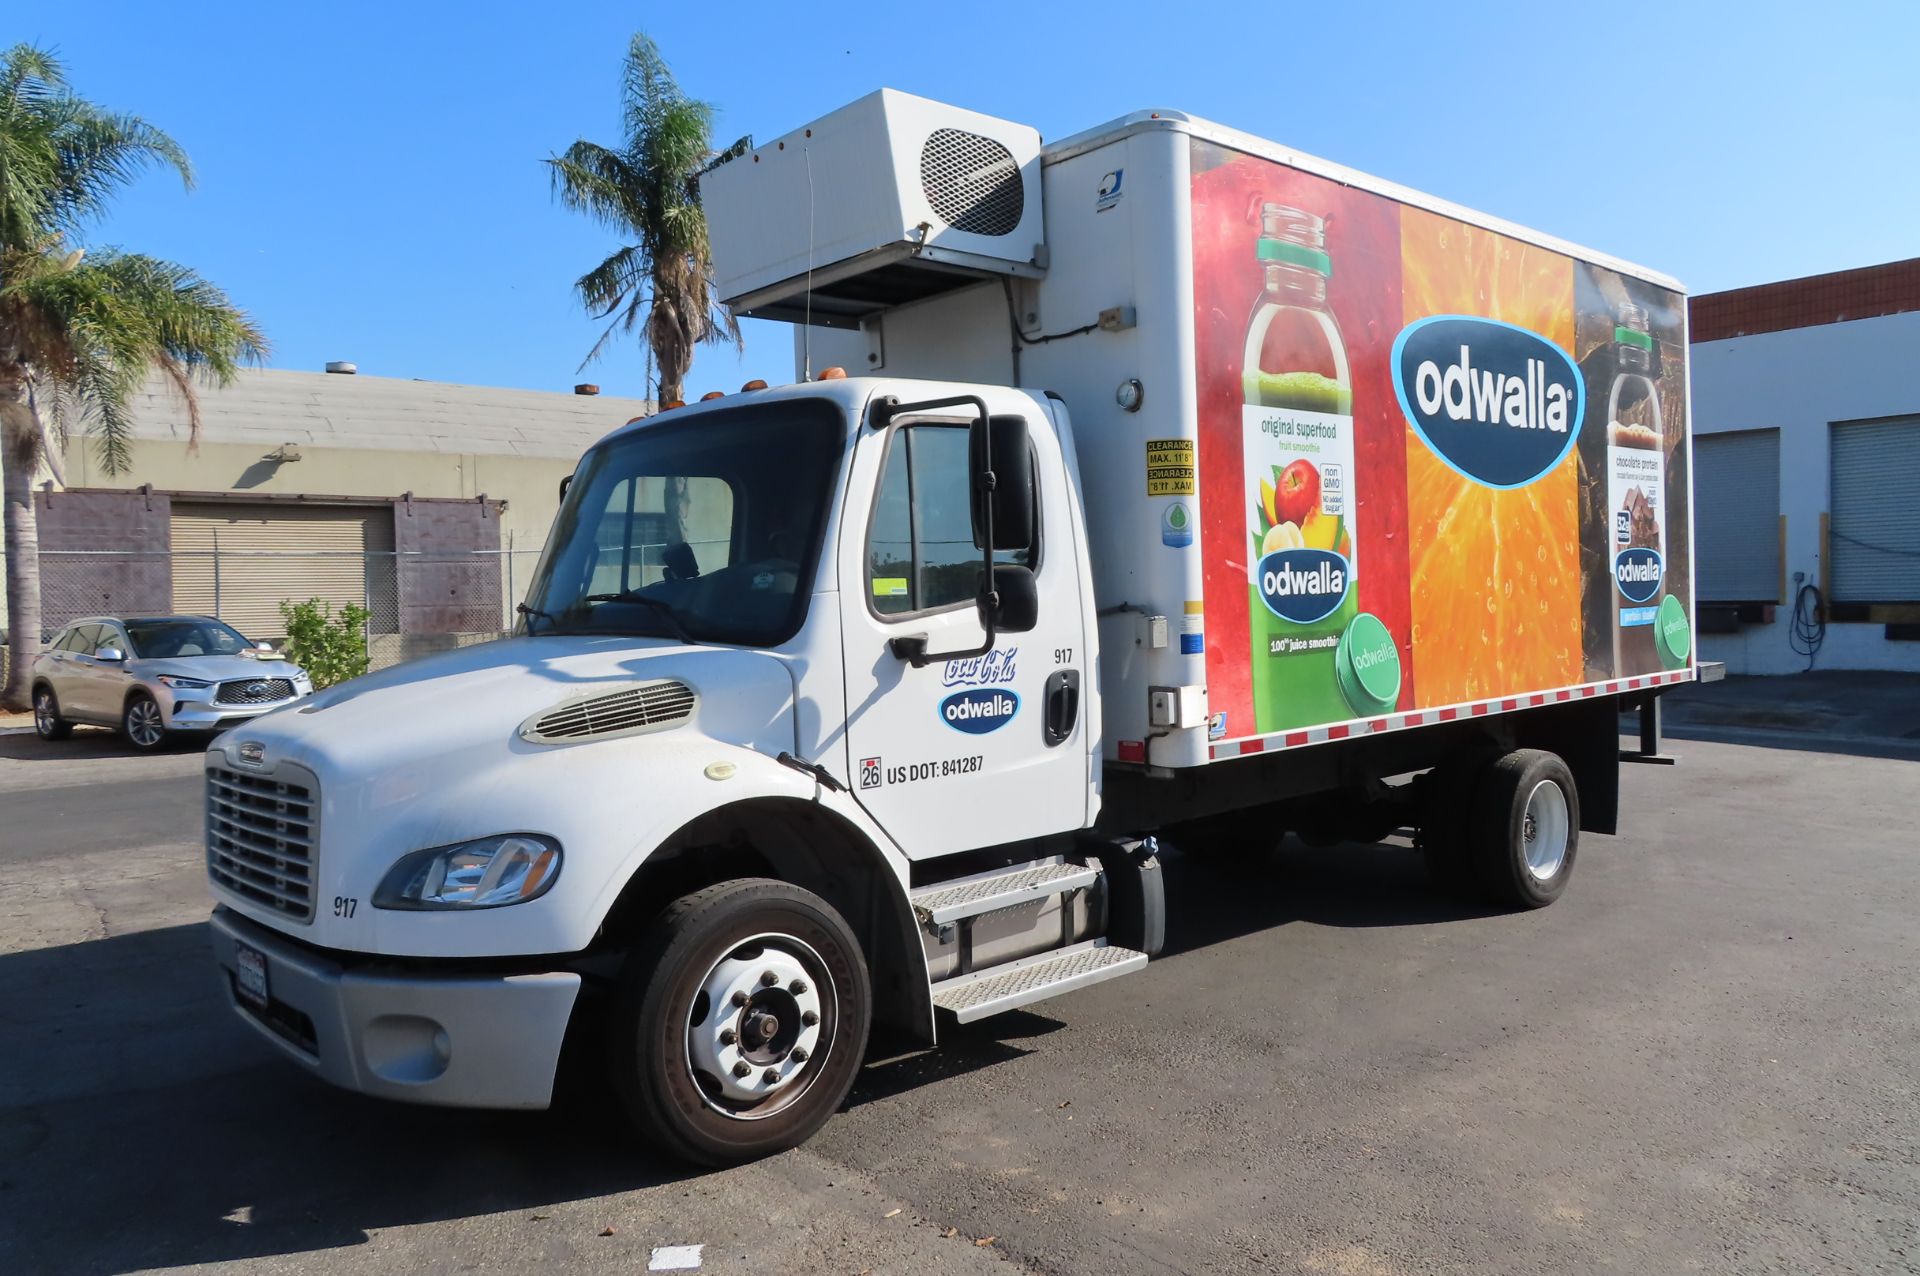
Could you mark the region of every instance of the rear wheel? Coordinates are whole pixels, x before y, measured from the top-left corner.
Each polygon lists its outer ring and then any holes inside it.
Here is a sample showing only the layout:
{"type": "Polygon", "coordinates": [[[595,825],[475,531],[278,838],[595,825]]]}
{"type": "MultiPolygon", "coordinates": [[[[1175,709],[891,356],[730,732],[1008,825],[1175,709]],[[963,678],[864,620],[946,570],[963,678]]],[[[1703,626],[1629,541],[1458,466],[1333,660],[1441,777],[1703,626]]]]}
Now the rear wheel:
{"type": "Polygon", "coordinates": [[[144,693],[136,693],[128,699],[123,711],[122,730],[125,737],[137,750],[150,751],[157,749],[165,739],[166,729],[158,704],[151,696],[144,693]]]}
{"type": "Polygon", "coordinates": [[[51,741],[63,739],[71,734],[72,724],[61,718],[57,698],[50,687],[42,686],[35,690],[33,698],[34,723],[36,732],[41,739],[51,741]]]}
{"type": "Polygon", "coordinates": [[[716,1166],[741,1163],[795,1146],[811,1136],[846,1099],[864,1055],[872,1011],[868,973],[858,941],[840,915],[820,897],[786,883],[747,878],[706,888],[677,900],[658,918],[622,968],[610,1009],[612,1083],[636,1127],[661,1148],[685,1159],[716,1166]]]}
{"type": "Polygon", "coordinates": [[[1572,872],[1578,846],[1579,810],[1577,790],[1569,769],[1558,756],[1541,750],[1521,749],[1494,760],[1477,782],[1472,822],[1473,862],[1482,886],[1497,903],[1517,908],[1539,908],[1554,902],[1564,890],[1572,872]]]}

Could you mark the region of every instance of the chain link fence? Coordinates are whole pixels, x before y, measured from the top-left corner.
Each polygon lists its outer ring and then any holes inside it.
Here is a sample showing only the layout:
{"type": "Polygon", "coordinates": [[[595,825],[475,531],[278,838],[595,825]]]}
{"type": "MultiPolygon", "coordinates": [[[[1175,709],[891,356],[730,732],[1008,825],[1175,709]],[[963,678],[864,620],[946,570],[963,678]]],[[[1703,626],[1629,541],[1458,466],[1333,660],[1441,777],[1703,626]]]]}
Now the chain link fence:
{"type": "Polygon", "coordinates": [[[93,615],[205,614],[218,617],[252,640],[281,640],[286,634],[280,604],[319,599],[337,612],[350,603],[367,610],[364,628],[372,668],[380,669],[425,654],[500,637],[512,628],[542,551],[516,547],[503,550],[382,552],[230,550],[222,549],[181,551],[43,550],[40,555],[42,633],[49,636],[76,618],[93,615]]]}

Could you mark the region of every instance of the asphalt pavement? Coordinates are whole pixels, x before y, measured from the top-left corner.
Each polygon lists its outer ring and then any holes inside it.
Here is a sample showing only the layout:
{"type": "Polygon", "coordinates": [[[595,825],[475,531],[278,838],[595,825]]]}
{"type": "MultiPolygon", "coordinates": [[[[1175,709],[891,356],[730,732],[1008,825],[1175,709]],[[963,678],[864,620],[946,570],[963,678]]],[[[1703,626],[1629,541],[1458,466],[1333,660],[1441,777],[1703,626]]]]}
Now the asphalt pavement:
{"type": "Polygon", "coordinates": [[[130,758],[108,736],[85,733],[51,751],[25,736],[0,736],[0,1272],[39,1273],[239,1268],[267,1272],[645,1270],[654,1246],[703,1244],[703,1272],[1300,1272],[1374,1276],[1420,1272],[1910,1272],[1920,1266],[1920,878],[1915,864],[1920,762],[1758,745],[1672,740],[1680,766],[1626,768],[1622,835],[1586,840],[1566,897],[1538,914],[1482,915],[1433,897],[1404,845],[1247,852],[1226,866],[1169,856],[1170,951],[1141,974],[961,1030],[940,1051],[874,1056],[845,1111],[805,1148],[732,1172],[693,1173],[637,1147],[593,1093],[553,1113],[508,1115],[409,1108],[336,1092],[310,1079],[230,1018],[207,957],[196,753],[130,758]]]}

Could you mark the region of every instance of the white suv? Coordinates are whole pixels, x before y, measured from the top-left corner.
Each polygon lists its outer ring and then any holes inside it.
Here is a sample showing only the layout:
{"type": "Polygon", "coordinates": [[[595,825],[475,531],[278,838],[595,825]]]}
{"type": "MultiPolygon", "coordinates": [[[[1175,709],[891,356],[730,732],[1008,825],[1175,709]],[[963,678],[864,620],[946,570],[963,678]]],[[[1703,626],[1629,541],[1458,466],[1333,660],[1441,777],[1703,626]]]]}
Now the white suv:
{"type": "Polygon", "coordinates": [[[215,731],[299,700],[313,691],[308,674],[261,644],[255,644],[221,621],[200,615],[139,618],[90,617],[76,621],[55,635],[33,667],[33,702],[36,731],[47,741],[65,737],[76,722],[118,727],[130,743],[142,751],[157,748],[171,731],[215,731]]]}

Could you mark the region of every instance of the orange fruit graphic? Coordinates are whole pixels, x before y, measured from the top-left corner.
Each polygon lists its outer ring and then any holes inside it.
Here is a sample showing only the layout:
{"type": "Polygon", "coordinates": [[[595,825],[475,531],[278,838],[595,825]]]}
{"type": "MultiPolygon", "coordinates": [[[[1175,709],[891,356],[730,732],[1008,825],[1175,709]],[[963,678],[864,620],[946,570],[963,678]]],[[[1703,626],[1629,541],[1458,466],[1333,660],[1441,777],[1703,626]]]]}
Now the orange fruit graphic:
{"type": "MultiPolygon", "coordinates": [[[[1450,469],[1410,428],[1406,444],[1412,631],[1417,692],[1422,706],[1443,705],[1577,683],[1581,680],[1581,597],[1578,547],[1577,454],[1571,451],[1553,471],[1531,484],[1507,491],[1483,486],[1450,469]]],[[[1404,322],[1437,314],[1478,315],[1528,328],[1572,352],[1574,336],[1574,270],[1570,258],[1410,207],[1401,211],[1404,322]]]]}

